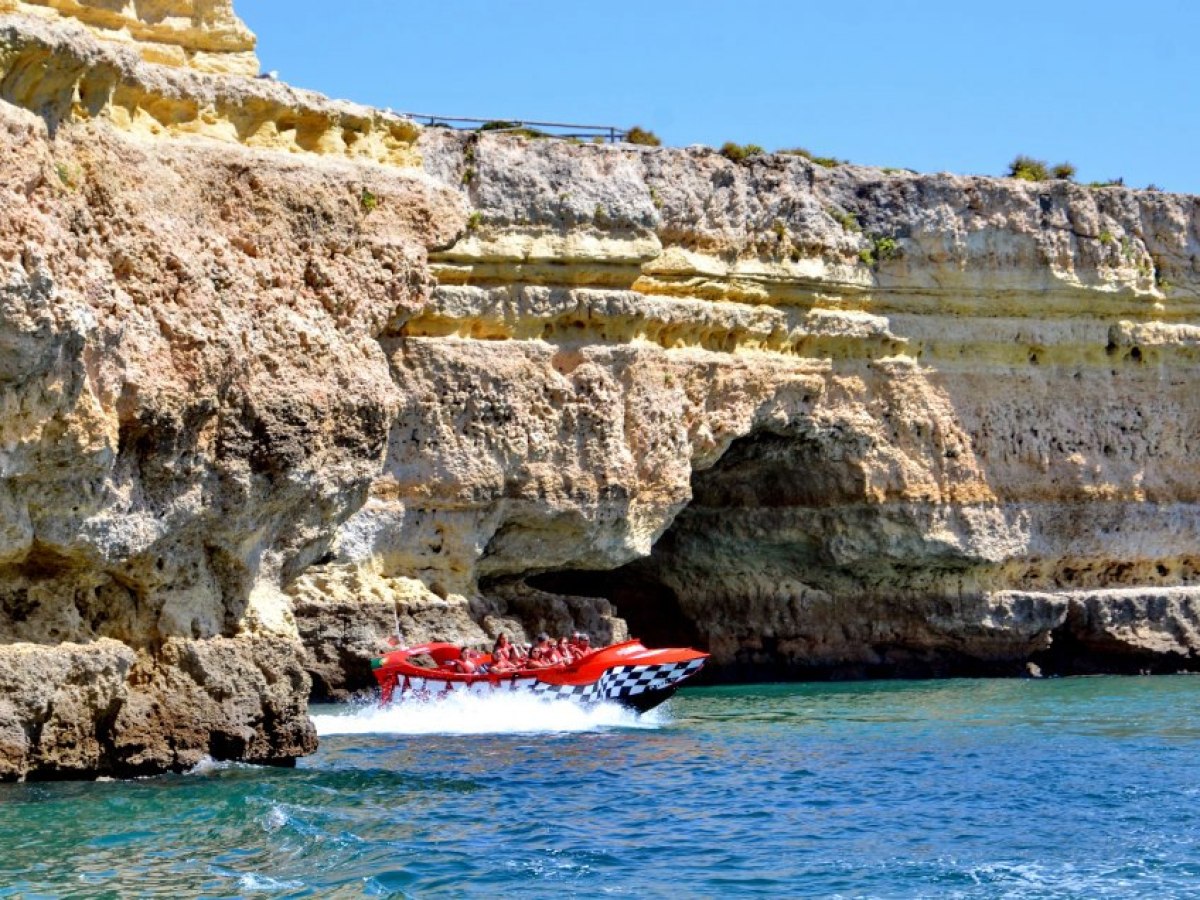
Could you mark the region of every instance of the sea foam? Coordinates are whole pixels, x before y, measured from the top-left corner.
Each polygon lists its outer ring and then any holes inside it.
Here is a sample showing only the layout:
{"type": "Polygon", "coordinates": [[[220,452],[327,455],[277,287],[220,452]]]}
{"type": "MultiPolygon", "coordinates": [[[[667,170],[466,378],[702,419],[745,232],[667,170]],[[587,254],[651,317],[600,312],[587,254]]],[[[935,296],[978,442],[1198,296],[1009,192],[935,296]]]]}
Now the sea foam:
{"type": "Polygon", "coordinates": [[[548,700],[528,694],[498,694],[484,697],[464,693],[428,701],[404,700],[385,707],[378,704],[325,707],[311,716],[320,736],[355,734],[506,734],[584,732],[615,728],[656,729],[670,720],[663,706],[642,716],[615,703],[583,705],[564,700],[548,700]]]}

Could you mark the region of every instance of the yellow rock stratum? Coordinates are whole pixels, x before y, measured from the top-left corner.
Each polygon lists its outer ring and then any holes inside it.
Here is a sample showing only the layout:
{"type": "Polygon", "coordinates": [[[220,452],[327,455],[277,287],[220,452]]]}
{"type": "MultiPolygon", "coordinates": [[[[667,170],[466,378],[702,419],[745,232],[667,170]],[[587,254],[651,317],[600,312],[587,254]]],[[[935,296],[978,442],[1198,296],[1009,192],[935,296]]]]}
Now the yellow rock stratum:
{"type": "MultiPolygon", "coordinates": [[[[199,65],[199,51],[187,51],[190,68],[149,64],[149,45],[141,43],[126,45],[96,38],[124,33],[84,28],[66,21],[52,8],[0,0],[0,100],[39,113],[53,131],[65,123],[102,119],[119,129],[143,137],[201,137],[258,148],[371,161],[409,167],[420,161],[413,147],[420,130],[410,120],[356,104],[336,101],[268,79],[219,74],[214,65],[199,65]],[[15,13],[3,14],[6,2],[15,13]]],[[[257,62],[243,66],[247,73],[257,71],[257,62]]]]}
{"type": "Polygon", "coordinates": [[[253,76],[259,72],[259,63],[254,51],[256,38],[234,12],[231,0],[90,0],[0,0],[0,13],[21,13],[52,19],[62,18],[83,23],[98,37],[131,45],[149,62],[180,66],[189,66],[202,71],[253,76]]]}

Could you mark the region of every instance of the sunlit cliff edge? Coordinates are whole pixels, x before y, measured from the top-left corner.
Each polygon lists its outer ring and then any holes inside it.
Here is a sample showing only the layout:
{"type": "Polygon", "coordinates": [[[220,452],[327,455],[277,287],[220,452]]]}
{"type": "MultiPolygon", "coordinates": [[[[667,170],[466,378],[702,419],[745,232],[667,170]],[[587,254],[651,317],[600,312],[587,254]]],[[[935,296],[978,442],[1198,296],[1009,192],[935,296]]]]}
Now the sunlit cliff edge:
{"type": "Polygon", "coordinates": [[[1173,670],[1196,665],[1200,406],[1194,390],[1200,351],[1200,202],[1186,195],[841,166],[829,170],[798,157],[760,156],[735,164],[711,150],[602,146],[425,129],[389,114],[254,78],[253,40],[227,3],[0,3],[0,314],[0,777],[72,777],[186,767],[205,755],[282,762],[313,749],[307,695],[338,696],[370,682],[366,661],[398,623],[404,639],[488,640],[499,631],[568,630],[700,644],[724,677],[1021,673],[1030,661],[1051,672],[1173,670]]]}
{"type": "Polygon", "coordinates": [[[147,62],[189,67],[208,72],[252,76],[259,73],[259,63],[254,51],[255,37],[233,11],[232,0],[0,0],[0,14],[17,13],[26,17],[85,24],[94,37],[128,46],[147,62]]]}

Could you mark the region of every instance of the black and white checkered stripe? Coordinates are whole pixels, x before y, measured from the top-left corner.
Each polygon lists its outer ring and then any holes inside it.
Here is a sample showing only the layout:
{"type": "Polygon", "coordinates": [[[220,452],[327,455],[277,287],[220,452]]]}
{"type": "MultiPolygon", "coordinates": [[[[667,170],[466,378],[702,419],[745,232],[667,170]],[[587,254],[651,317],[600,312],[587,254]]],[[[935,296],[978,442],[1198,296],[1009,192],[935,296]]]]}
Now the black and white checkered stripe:
{"type": "Polygon", "coordinates": [[[472,683],[410,677],[401,678],[399,686],[401,692],[419,699],[427,699],[451,693],[465,693],[488,695],[496,692],[529,691],[549,699],[570,699],[577,702],[597,702],[607,700],[618,700],[647,692],[665,689],[695,674],[704,664],[704,658],[686,662],[638,666],[620,666],[607,670],[595,683],[580,685],[556,685],[542,682],[533,677],[502,679],[498,681],[483,680],[472,683]]]}
{"type": "Polygon", "coordinates": [[[703,666],[704,658],[686,662],[638,666],[619,666],[608,670],[594,683],[583,685],[554,685],[536,681],[532,687],[536,694],[549,698],[567,698],[578,701],[589,702],[604,700],[617,700],[647,692],[665,689],[696,673],[703,666]]]}

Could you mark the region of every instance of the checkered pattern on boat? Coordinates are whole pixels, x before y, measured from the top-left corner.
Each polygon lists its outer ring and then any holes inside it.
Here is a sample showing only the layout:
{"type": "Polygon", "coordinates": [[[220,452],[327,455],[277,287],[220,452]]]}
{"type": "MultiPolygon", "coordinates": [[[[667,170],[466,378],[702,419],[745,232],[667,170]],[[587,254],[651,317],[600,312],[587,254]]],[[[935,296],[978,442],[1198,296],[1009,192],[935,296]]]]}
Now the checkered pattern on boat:
{"type": "Polygon", "coordinates": [[[537,681],[531,687],[537,695],[554,698],[565,698],[586,702],[621,699],[650,691],[661,690],[678,683],[696,673],[703,666],[704,658],[686,662],[638,666],[620,666],[609,669],[594,683],[581,685],[554,685],[537,681]]]}

